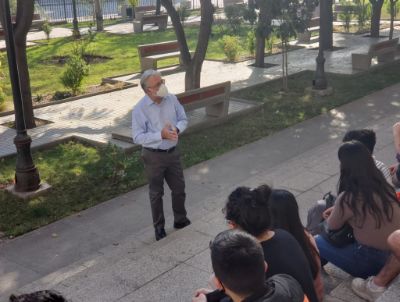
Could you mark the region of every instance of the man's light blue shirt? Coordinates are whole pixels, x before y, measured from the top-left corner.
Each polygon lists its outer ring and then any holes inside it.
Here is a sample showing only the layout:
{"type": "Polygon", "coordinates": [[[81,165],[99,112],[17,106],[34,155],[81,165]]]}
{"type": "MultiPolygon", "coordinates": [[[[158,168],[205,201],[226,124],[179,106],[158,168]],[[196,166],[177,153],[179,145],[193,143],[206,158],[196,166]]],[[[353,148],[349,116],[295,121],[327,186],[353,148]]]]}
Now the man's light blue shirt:
{"type": "Polygon", "coordinates": [[[132,112],[132,134],[134,143],[141,145],[146,148],[161,149],[169,149],[177,145],[177,141],[162,139],[161,135],[161,131],[165,126],[166,124],[170,124],[178,129],[180,134],[186,129],[188,121],[183,107],[175,95],[169,94],[163,98],[160,104],[158,104],[152,101],[149,96],[145,95],[134,108],[132,112]]]}

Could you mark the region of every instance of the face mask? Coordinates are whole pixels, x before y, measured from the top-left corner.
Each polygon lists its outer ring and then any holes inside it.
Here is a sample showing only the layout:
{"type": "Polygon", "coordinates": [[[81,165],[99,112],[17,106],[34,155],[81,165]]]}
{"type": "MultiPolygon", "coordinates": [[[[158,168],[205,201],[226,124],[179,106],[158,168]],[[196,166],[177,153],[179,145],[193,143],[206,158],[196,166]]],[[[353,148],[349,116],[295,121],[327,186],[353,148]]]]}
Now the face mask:
{"type": "Polygon", "coordinates": [[[156,94],[159,97],[164,97],[168,95],[168,90],[166,86],[164,85],[166,84],[161,84],[156,94]]]}

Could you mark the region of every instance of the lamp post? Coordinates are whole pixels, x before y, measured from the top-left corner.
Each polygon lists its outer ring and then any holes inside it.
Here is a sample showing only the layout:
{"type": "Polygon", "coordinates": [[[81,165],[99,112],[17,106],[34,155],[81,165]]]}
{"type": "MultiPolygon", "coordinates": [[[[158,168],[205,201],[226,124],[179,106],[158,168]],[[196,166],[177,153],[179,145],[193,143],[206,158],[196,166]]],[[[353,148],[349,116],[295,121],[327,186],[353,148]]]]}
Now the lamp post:
{"type": "Polygon", "coordinates": [[[25,122],[21,93],[20,78],[16,58],[14,36],[10,10],[9,0],[0,0],[1,6],[3,25],[5,32],[5,36],[10,77],[12,89],[15,113],[15,123],[17,135],[13,140],[17,150],[15,181],[14,191],[19,192],[30,192],[38,190],[40,187],[40,179],[38,171],[33,162],[30,147],[32,141],[30,137],[27,133],[25,122]]]}
{"type": "Polygon", "coordinates": [[[79,39],[80,37],[80,33],[78,25],[77,15],[76,0],[72,0],[73,16],[73,36],[75,39],[79,39]]]}
{"type": "MultiPolygon", "coordinates": [[[[321,30],[321,26],[320,25],[319,37],[319,47],[318,55],[316,59],[316,65],[317,63],[315,75],[313,82],[313,89],[316,90],[324,90],[328,88],[328,85],[325,73],[324,67],[325,59],[324,57],[322,41],[324,40],[324,35],[325,31],[321,30]]],[[[324,15],[325,17],[325,10],[323,9],[324,5],[324,0],[320,0],[320,24],[325,20],[324,15]]]]}

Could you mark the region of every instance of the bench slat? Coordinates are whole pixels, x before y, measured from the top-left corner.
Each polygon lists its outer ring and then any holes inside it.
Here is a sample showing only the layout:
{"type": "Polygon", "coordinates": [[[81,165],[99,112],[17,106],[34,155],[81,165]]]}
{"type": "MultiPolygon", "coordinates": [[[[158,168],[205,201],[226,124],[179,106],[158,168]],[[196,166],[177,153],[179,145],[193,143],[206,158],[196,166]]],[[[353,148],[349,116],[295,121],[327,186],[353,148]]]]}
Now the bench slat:
{"type": "Polygon", "coordinates": [[[168,52],[172,52],[179,51],[179,45],[177,41],[170,41],[168,42],[159,43],[155,44],[139,45],[138,48],[140,55],[140,56],[145,57],[153,55],[160,54],[168,52]]]}
{"type": "Polygon", "coordinates": [[[182,105],[185,105],[193,103],[197,101],[202,100],[220,95],[224,95],[226,92],[226,87],[224,86],[222,87],[218,87],[208,90],[192,94],[180,96],[179,99],[182,105]]]}
{"type": "Polygon", "coordinates": [[[157,60],[167,58],[178,57],[180,56],[180,52],[178,50],[177,52],[173,52],[169,53],[154,55],[150,56],[146,56],[146,58],[157,60]]]}

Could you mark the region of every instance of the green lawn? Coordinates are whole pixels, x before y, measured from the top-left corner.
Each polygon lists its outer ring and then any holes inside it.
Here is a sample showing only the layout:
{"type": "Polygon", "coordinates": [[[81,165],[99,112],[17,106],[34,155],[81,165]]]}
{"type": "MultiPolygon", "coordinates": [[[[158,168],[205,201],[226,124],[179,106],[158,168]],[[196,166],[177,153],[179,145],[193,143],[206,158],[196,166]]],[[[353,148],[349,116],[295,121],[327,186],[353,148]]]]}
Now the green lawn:
{"type": "MultiPolygon", "coordinates": [[[[48,150],[34,153],[34,158],[43,180],[48,181],[54,188],[48,195],[28,201],[21,201],[0,190],[0,230],[8,235],[19,235],[66,216],[104,201],[137,187],[145,183],[143,167],[139,159],[139,151],[127,156],[114,148],[98,149],[75,143],[67,143],[48,150]]],[[[400,63],[396,62],[390,65],[378,68],[368,73],[350,76],[328,74],[328,80],[335,90],[333,95],[325,98],[313,97],[304,93],[304,88],[310,85],[314,72],[308,71],[290,76],[289,82],[290,92],[284,94],[280,93],[281,81],[277,80],[243,90],[233,94],[237,97],[253,100],[263,103],[263,110],[236,119],[222,125],[183,136],[180,143],[182,151],[184,166],[188,167],[221,154],[327,111],[393,84],[400,82],[400,63]]],[[[15,158],[0,159],[0,184],[10,183],[13,179],[15,158]]]]}
{"type": "MultiPolygon", "coordinates": [[[[93,41],[88,47],[87,51],[92,54],[110,57],[112,59],[101,63],[91,64],[89,76],[84,81],[84,86],[99,84],[102,78],[124,74],[138,72],[140,69],[140,65],[137,50],[138,45],[172,40],[176,39],[175,32],[171,29],[162,32],[158,31],[149,31],[139,34],[117,35],[106,33],[100,33],[96,35],[93,41]]],[[[59,79],[60,76],[64,70],[65,66],[48,62],[52,57],[68,55],[71,51],[74,42],[72,38],[58,38],[48,41],[40,41],[41,45],[28,48],[27,54],[30,73],[32,93],[33,97],[38,95],[53,94],[57,91],[61,91],[65,90],[59,79]]],[[[207,56],[208,59],[224,59],[225,57],[218,41],[226,31],[226,27],[214,26],[208,49],[207,56]]],[[[198,27],[189,26],[185,28],[190,50],[195,50],[198,33],[198,27]]],[[[241,55],[247,55],[245,39],[249,28],[244,25],[239,34],[240,42],[239,49],[241,55]]],[[[6,91],[8,103],[11,106],[11,91],[8,77],[6,77],[6,91]]],[[[178,59],[172,59],[159,62],[159,66],[163,66],[173,63],[178,63],[178,59]]],[[[7,65],[3,57],[5,68],[7,65]]]]}

